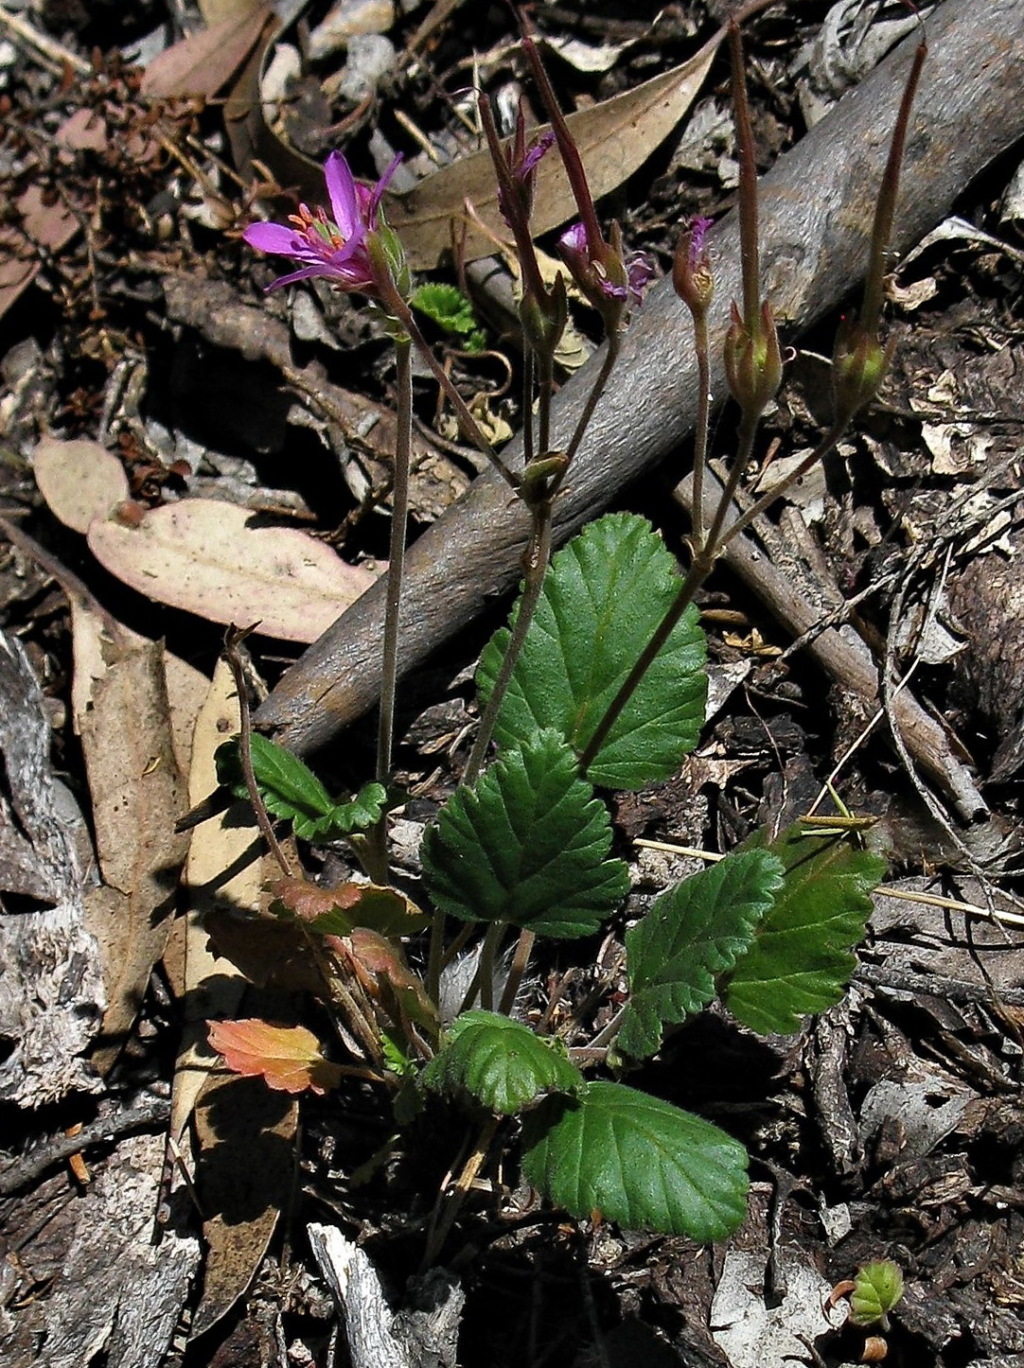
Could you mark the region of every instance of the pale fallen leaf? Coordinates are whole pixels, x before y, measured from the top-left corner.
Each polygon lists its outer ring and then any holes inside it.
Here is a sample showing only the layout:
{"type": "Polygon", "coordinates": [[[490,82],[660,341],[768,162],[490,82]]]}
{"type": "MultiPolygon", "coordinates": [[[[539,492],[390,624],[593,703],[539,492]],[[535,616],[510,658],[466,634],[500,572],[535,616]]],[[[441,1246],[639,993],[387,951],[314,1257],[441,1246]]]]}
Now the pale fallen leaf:
{"type": "MultiPolygon", "coordinates": [[[[254,817],[241,802],[192,829],[184,880],[185,915],[178,924],[184,947],[175,938],[168,947],[182,967],[180,973],[170,975],[182,1001],[185,1020],[173,1086],[170,1135],[179,1142],[215,1060],[207,1044],[204,1020],[210,1016],[234,1014],[247,982],[231,962],[210,950],[203,915],[216,907],[243,914],[258,914],[262,895],[261,842],[254,817]]],[[[230,668],[221,660],[216,669],[209,693],[196,719],[188,788],[189,806],[196,806],[218,787],[214,757],[217,747],[240,729],[239,709],[230,668]]]]}
{"type": "Polygon", "coordinates": [[[95,520],[88,530],[88,545],[104,567],[127,584],[152,599],[226,625],[249,626],[258,622],[263,635],[310,644],[375,581],[372,572],[343,562],[331,548],[296,529],[250,526],[251,512],[216,500],[188,499],[148,511],[139,527],[130,527],[111,520],[95,520]]]}
{"type": "MultiPolygon", "coordinates": [[[[579,146],[594,199],[610,193],[634,173],[682,119],[705,79],[725,32],[720,30],[689,61],[617,97],[568,116],[567,122],[579,146]]],[[[465,221],[464,203],[468,197],[480,218],[496,234],[506,230],[498,208],[495,177],[489,153],[485,150],[455,162],[429,176],[410,192],[384,196],[389,221],[398,233],[412,268],[431,269],[451,244],[451,224],[465,221]]],[[[575,203],[560,159],[554,149],[538,163],[533,230],[537,235],[561,225],[576,214],[575,203]]],[[[466,245],[467,260],[492,253],[494,243],[470,228],[466,245]]]]}
{"type": "Polygon", "coordinates": [[[244,9],[205,29],[191,35],[167,49],[150,62],[143,77],[140,94],[150,98],[180,98],[195,96],[211,99],[226,85],[243,65],[258,42],[273,12],[269,5],[262,4],[254,9],[244,9]]]}
{"type": "Polygon", "coordinates": [[[95,518],[105,518],[130,495],[128,479],[121,461],[98,443],[89,439],[64,440],[48,436],[37,442],[32,461],[37,485],[51,511],[61,523],[84,535],[95,518]]]}
{"type": "Polygon", "coordinates": [[[118,1056],[136,1016],[155,964],[162,958],[174,912],[175,890],[188,839],[174,833],[174,821],[186,811],[184,784],[174,755],[161,644],[147,643],[124,652],[95,686],[92,705],[83,719],[81,737],[91,797],[98,859],[104,883],[86,894],[86,924],[99,943],[108,1003],[93,1063],[104,1074],[118,1056]]]}
{"type": "Polygon", "coordinates": [[[212,1077],[196,1107],[195,1130],[198,1155],[196,1186],[202,1211],[204,1260],[202,1296],[191,1320],[190,1339],[195,1341],[222,1318],[246,1291],[261,1264],[280,1216],[294,1199],[298,1104],[295,1098],[269,1089],[261,1079],[219,1074],[212,1077]]]}

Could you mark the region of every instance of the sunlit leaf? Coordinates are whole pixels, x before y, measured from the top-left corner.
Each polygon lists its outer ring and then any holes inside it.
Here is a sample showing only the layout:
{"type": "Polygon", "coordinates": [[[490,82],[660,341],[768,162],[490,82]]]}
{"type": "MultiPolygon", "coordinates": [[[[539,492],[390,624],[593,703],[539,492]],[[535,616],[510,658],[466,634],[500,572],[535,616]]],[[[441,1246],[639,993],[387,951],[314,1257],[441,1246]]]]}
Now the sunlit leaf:
{"type": "MultiPolygon", "coordinates": [[[[595,521],[553,557],[539,602],[499,714],[495,735],[500,747],[518,746],[541,729],[555,729],[580,754],[676,597],[681,584],[674,559],[646,521],[631,514],[612,514],[595,521]]],[[[586,771],[589,782],[616,789],[633,789],[670,776],[697,742],[704,717],[706,694],[706,644],[695,607],[689,606],[586,771]]],[[[482,699],[489,698],[509,640],[509,630],[500,629],[483,652],[476,680],[482,699]]]]}
{"type": "Polygon", "coordinates": [[[625,863],[607,857],[613,840],[608,812],[580,776],[573,752],[554,731],[546,731],[502,755],[472,787],[460,787],[442,811],[436,826],[428,829],[423,849],[424,872],[432,898],[443,910],[463,920],[506,921],[544,935],[571,938],[594,933],[629,890],[625,863]]]}

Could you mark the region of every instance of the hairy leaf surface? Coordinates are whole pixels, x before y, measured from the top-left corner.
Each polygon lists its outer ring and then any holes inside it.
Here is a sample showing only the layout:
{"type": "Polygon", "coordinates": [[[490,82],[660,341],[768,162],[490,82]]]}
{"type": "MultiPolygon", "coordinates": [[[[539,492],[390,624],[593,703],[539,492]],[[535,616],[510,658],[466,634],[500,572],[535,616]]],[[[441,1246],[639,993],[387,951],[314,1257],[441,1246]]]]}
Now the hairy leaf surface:
{"type": "Polygon", "coordinates": [[[519,748],[507,751],[472,786],[458,789],[427,833],[423,849],[424,872],[430,894],[441,909],[463,920],[507,921],[543,935],[570,938],[593,934],[628,891],[628,871],[622,860],[607,858],[613,840],[608,812],[579,774],[575,756],[558,733],[546,730],[519,748]]]}
{"type": "MultiPolygon", "coordinates": [[[[612,514],[595,521],[554,556],[537,609],[500,711],[495,736],[502,748],[520,744],[541,728],[555,728],[579,755],[677,595],[681,583],[673,558],[645,520],[630,514],[612,514]]],[[[706,703],[706,645],[695,608],[691,604],[586,771],[591,783],[617,789],[634,789],[671,775],[698,740],[706,703]]],[[[476,680],[482,699],[489,698],[510,638],[508,629],[499,630],[485,649],[476,680]]]]}
{"type": "Polygon", "coordinates": [[[779,858],[765,851],[737,852],[675,886],[657,899],[646,916],[626,933],[627,967],[631,993],[616,1042],[625,1053],[641,1060],[660,1048],[663,1025],[679,1024],[706,1005],[715,994],[715,976],[729,969],[750,944],[757,925],[773,905],[774,898],[783,885],[783,867],[779,858]]]}
{"type": "Polygon", "coordinates": [[[549,1098],[526,1120],[523,1167],[530,1182],[576,1218],[589,1218],[595,1211],[627,1228],[688,1235],[700,1242],[722,1239],[736,1229],[745,1213],[747,1155],[741,1144],[711,1124],[664,1101],[616,1083],[592,1081],[578,1099],[549,1098]]]}
{"type": "Polygon", "coordinates": [[[423,1080],[428,1088],[449,1093],[466,1092],[487,1109],[507,1115],[517,1114],[547,1092],[576,1093],[585,1087],[583,1076],[569,1060],[562,1046],[534,1034],[529,1028],[502,1015],[486,1011],[473,1011],[462,1014],[452,1025],[448,1041],[423,1072],[423,1080]]]}
{"type": "Polygon", "coordinates": [[[800,1029],[804,1015],[821,1012],[840,1000],[857,963],[850,949],[862,939],[872,906],[870,894],[885,873],[885,861],[843,839],[808,835],[798,822],[769,844],[763,830],[744,843],[744,849],[765,849],[780,857],[784,870],[784,886],[756,934],[749,950],[739,959],[723,987],[723,1000],[736,1018],[758,1032],[790,1034],[800,1029]]]}

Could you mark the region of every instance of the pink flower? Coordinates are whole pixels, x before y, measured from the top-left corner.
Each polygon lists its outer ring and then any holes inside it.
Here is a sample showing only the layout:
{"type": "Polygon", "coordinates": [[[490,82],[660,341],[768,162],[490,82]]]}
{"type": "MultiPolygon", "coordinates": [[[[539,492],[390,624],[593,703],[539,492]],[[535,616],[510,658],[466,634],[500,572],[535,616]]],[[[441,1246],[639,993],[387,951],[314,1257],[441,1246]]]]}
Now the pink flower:
{"type": "Polygon", "coordinates": [[[643,294],[654,273],[654,267],[643,253],[623,253],[616,264],[617,272],[625,276],[625,284],[610,278],[605,262],[613,250],[604,241],[596,251],[592,249],[584,222],[576,222],[563,232],[557,243],[559,252],[577,283],[595,303],[595,288],[607,299],[638,304],[642,302],[643,294]]]}
{"type": "Polygon", "coordinates": [[[377,229],[381,198],[401,159],[401,155],[396,156],[372,191],[355,181],[344,155],[333,151],[327,158],[324,173],[333,219],[320,207],[314,212],[301,203],[298,214],[289,216],[289,224],[257,223],[247,228],[243,235],[246,243],[260,251],[291,258],[302,268],[274,280],[268,288],[272,289],[314,277],[329,279],[345,290],[376,294],[374,274],[366,242],[367,235],[377,229]]]}

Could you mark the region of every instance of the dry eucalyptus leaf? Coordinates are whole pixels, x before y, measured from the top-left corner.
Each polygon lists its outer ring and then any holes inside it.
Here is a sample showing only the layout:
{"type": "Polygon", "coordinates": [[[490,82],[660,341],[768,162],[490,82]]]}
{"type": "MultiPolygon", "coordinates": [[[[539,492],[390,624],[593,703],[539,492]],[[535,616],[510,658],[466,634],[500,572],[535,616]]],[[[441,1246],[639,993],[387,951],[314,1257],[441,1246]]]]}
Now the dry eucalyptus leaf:
{"type": "Polygon", "coordinates": [[[96,442],[84,439],[66,441],[52,437],[43,437],[37,445],[33,457],[33,469],[38,487],[52,513],[64,525],[84,535],[94,518],[105,518],[129,496],[129,482],[121,461],[96,442]]]}
{"type": "Polygon", "coordinates": [[[262,635],[310,644],[376,579],[372,572],[343,562],[328,546],[295,529],[250,526],[252,515],[246,510],[214,500],[188,499],[148,511],[138,528],[97,519],[88,530],[89,547],[106,569],[145,596],[225,625],[249,626],[258,622],[262,635]]]}
{"type": "MultiPolygon", "coordinates": [[[[69,591],[68,596],[71,614],[74,669],[72,684],[72,710],[75,732],[80,735],[84,718],[92,703],[96,683],[106,675],[110,662],[127,646],[137,647],[150,644],[146,639],[98,610],[94,603],[69,591]]],[[[186,661],[164,648],[163,661],[175,757],[180,773],[187,774],[189,768],[193,734],[197,712],[209,689],[209,681],[204,674],[186,661]]]]}
{"type": "MultiPolygon", "coordinates": [[[[205,1018],[233,1015],[245,989],[245,979],[228,959],[215,955],[209,948],[204,916],[213,909],[225,908],[240,914],[258,914],[262,888],[261,841],[253,815],[240,803],[192,829],[184,879],[186,915],[179,923],[184,940],[182,977],[177,986],[183,1000],[186,1019],[172,1093],[171,1137],[179,1141],[216,1058],[206,1043],[205,1018]]],[[[240,729],[239,709],[232,673],[223,660],[218,665],[206,699],[196,718],[188,792],[190,807],[204,801],[217,787],[215,750],[240,729]]]]}
{"type": "Polygon", "coordinates": [[[93,1061],[101,1072],[107,1071],[119,1054],[141,1004],[153,968],[163,955],[173,915],[175,890],[187,848],[187,837],[174,834],[174,823],[186,810],[184,786],[174,753],[162,647],[154,642],[128,650],[97,685],[92,706],[83,720],[82,743],[91,795],[98,856],[104,884],[86,896],[86,924],[100,946],[108,1004],[93,1061]]]}
{"type": "MultiPolygon", "coordinates": [[[[580,149],[594,198],[601,198],[625,182],[683,118],[704,81],[724,34],[718,33],[687,62],[619,96],[568,116],[568,123],[580,149]]],[[[451,244],[451,224],[465,221],[464,203],[468,197],[480,218],[498,235],[506,230],[497,205],[497,189],[490,154],[485,150],[455,162],[426,178],[412,192],[384,196],[389,221],[399,234],[413,269],[431,269],[451,244]]],[[[537,235],[559,226],[575,214],[575,203],[560,159],[554,149],[538,163],[533,228],[537,235]]],[[[470,230],[465,253],[469,260],[492,253],[493,242],[470,230]]]]}
{"type": "Polygon", "coordinates": [[[191,35],[163,52],[150,63],[143,76],[141,94],[150,98],[181,98],[196,96],[212,99],[231,79],[246,61],[273,15],[271,5],[261,4],[254,8],[248,5],[214,25],[191,35]]]}
{"type": "Polygon", "coordinates": [[[191,1340],[195,1340],[225,1315],[248,1288],[261,1263],[281,1213],[288,1208],[293,1194],[298,1103],[295,1098],[269,1089],[262,1079],[217,1075],[212,1076],[196,1107],[198,1154],[196,1181],[202,1212],[205,1259],[202,1297],[191,1324],[191,1340]]]}

